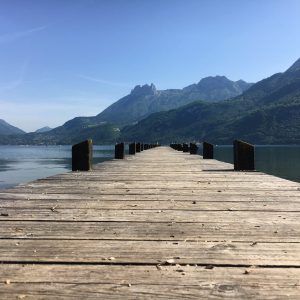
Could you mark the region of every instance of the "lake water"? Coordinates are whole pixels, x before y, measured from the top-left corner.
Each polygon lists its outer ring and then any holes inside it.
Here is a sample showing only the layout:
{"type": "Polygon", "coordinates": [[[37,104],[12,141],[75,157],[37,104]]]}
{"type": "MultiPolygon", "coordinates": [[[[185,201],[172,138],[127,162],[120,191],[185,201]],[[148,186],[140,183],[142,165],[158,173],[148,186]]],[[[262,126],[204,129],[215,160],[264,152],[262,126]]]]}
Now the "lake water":
{"type": "MultiPolygon", "coordinates": [[[[18,184],[53,175],[66,172],[71,170],[71,146],[0,146],[0,189],[11,187],[18,184]]],[[[300,146],[256,146],[256,169],[261,171],[291,180],[300,182],[300,146]]],[[[114,145],[109,146],[94,146],[94,163],[98,163],[113,158],[114,150],[114,145]]],[[[232,163],[233,161],[233,151],[231,146],[215,146],[215,158],[219,160],[232,163]]]]}
{"type": "MultiPolygon", "coordinates": [[[[21,183],[29,182],[36,179],[70,171],[71,169],[71,146],[0,146],[0,189],[11,187],[21,183]]],[[[109,146],[94,146],[93,161],[95,164],[106,160],[112,159],[114,152],[114,145],[109,146]]]]}
{"type": "MultiPolygon", "coordinates": [[[[283,145],[273,146],[255,145],[255,166],[256,170],[260,171],[280,177],[294,181],[300,182],[300,145],[283,145]]],[[[233,163],[233,146],[216,146],[214,151],[216,159],[227,162],[233,163]]]]}

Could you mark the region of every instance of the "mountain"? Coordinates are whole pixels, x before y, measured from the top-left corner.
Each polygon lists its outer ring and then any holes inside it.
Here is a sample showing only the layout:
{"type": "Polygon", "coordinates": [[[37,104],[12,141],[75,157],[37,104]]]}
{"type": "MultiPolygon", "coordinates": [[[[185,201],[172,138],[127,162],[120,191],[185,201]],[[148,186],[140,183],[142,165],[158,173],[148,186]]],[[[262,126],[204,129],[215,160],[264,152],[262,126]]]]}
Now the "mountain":
{"type": "Polygon", "coordinates": [[[120,99],[111,105],[102,112],[93,117],[79,117],[69,121],[69,126],[77,126],[78,122],[93,125],[101,124],[103,122],[107,122],[122,127],[127,125],[131,125],[155,112],[164,111],[179,107],[200,99],[204,101],[211,102],[221,101],[241,94],[250,87],[253,85],[242,80],[240,80],[235,82],[228,79],[224,76],[216,76],[214,77],[207,77],[200,80],[198,84],[193,84],[182,89],[177,89],[157,90],[154,84],[137,85],[132,90],[130,94],[120,99]]]}
{"type": "Polygon", "coordinates": [[[217,76],[204,78],[197,83],[182,89],[157,90],[154,84],[149,85],[137,86],[132,90],[130,94],[122,98],[110,106],[101,113],[92,117],[77,117],[68,121],[63,125],[46,132],[38,131],[34,133],[29,133],[22,137],[16,136],[0,140],[1,144],[71,144],[86,138],[92,138],[95,143],[109,143],[117,141],[120,135],[120,128],[129,124],[133,124],[155,112],[164,110],[165,111],[190,103],[201,98],[208,102],[217,102],[239,94],[249,88],[253,84],[240,80],[235,82],[230,80],[223,76],[217,76]]]}
{"type": "Polygon", "coordinates": [[[216,76],[214,77],[207,77],[200,80],[197,84],[193,84],[181,89],[177,89],[157,90],[154,84],[149,85],[137,86],[132,90],[130,94],[117,101],[94,118],[98,121],[110,122],[122,126],[134,123],[142,119],[155,112],[165,111],[179,107],[200,99],[209,102],[213,102],[225,100],[241,94],[253,84],[240,80],[235,82],[228,79],[224,76],[216,76]]]}
{"type": "Polygon", "coordinates": [[[92,125],[84,126],[80,123],[76,127],[71,126],[70,128],[66,122],[64,125],[51,130],[47,132],[39,133],[34,132],[22,135],[1,136],[0,140],[0,144],[5,145],[15,144],[20,145],[68,145],[77,143],[82,141],[86,139],[93,139],[95,144],[106,143],[112,143],[116,142],[120,134],[120,130],[112,124],[105,123],[98,125],[92,125]]]}
{"type": "Polygon", "coordinates": [[[279,144],[288,143],[300,144],[300,59],[286,71],[282,73],[278,73],[253,85],[241,95],[229,100],[217,103],[197,102],[172,110],[153,114],[134,125],[125,127],[122,131],[122,138],[125,140],[142,140],[166,142],[188,140],[197,140],[195,141],[207,140],[217,143],[231,143],[234,138],[241,138],[253,143],[279,144]]]}
{"type": "Polygon", "coordinates": [[[300,68],[300,58],[286,71],[289,72],[294,72],[299,70],[300,68]]]}
{"type": "Polygon", "coordinates": [[[35,133],[41,133],[48,132],[52,130],[53,129],[47,126],[46,126],[44,127],[43,127],[39,129],[36,130],[35,133]]]}
{"type": "Polygon", "coordinates": [[[200,80],[198,84],[193,84],[184,88],[183,91],[185,96],[188,96],[189,99],[195,99],[199,100],[199,99],[213,102],[216,101],[220,101],[235,97],[236,96],[241,94],[253,85],[252,83],[248,83],[242,80],[239,80],[235,82],[228,79],[224,76],[216,76],[214,77],[207,77],[200,80]]]}
{"type": "Polygon", "coordinates": [[[252,85],[240,80],[233,82],[222,76],[204,78],[199,83],[188,86],[182,89],[157,90],[153,84],[149,85],[137,86],[127,95],[96,116],[92,117],[78,117],[70,120],[61,126],[47,132],[1,137],[0,143],[35,144],[73,144],[87,138],[93,138],[95,143],[110,143],[120,140],[128,141],[133,140],[166,142],[177,141],[197,141],[206,140],[216,143],[232,143],[233,138],[241,138],[253,143],[279,144],[288,143],[300,144],[300,59],[284,72],[275,74],[252,85]],[[236,95],[226,100],[230,95],[236,95]],[[201,98],[205,97],[205,102],[201,98]]]}
{"type": "Polygon", "coordinates": [[[24,134],[26,133],[22,130],[18,128],[7,123],[7,122],[2,119],[0,119],[0,135],[11,135],[24,134]]]}

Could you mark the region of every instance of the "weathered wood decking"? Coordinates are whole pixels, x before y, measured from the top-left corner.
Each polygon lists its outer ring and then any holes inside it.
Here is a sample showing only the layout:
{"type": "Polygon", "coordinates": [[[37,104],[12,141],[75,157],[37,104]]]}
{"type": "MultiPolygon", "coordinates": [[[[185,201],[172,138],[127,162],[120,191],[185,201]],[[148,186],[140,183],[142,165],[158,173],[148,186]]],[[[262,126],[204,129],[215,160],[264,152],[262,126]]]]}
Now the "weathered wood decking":
{"type": "Polygon", "coordinates": [[[77,299],[145,298],[158,299],[191,298],[284,299],[300,299],[300,184],[257,172],[232,172],[232,165],[212,160],[202,160],[199,156],[178,152],[166,147],[158,147],[121,160],[110,161],[97,165],[94,171],[62,174],[0,192],[0,299],[52,299],[56,298],[77,299]]]}

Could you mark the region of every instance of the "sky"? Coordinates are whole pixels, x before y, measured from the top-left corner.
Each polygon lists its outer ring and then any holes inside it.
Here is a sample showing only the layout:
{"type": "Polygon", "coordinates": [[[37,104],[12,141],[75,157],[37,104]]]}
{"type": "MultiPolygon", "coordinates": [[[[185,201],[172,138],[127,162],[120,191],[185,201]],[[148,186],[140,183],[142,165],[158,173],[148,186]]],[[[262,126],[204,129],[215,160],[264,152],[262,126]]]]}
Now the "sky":
{"type": "Polygon", "coordinates": [[[249,82],[256,82],[273,74],[285,70],[300,57],[300,0],[86,0],[0,0],[0,118],[26,131],[33,131],[44,126],[56,127],[77,116],[88,116],[95,115],[120,98],[128,94],[136,84],[154,83],[158,89],[179,88],[198,82],[202,78],[207,76],[224,75],[233,80],[243,79],[249,82]]]}

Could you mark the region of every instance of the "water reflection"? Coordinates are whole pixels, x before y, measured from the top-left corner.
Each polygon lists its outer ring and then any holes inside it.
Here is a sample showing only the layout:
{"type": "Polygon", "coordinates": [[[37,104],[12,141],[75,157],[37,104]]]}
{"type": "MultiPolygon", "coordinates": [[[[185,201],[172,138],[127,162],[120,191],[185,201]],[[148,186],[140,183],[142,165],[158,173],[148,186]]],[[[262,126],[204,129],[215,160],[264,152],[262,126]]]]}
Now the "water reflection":
{"type": "MultiPolygon", "coordinates": [[[[11,187],[18,184],[53,175],[66,172],[71,170],[71,146],[0,146],[0,189],[11,187]]],[[[114,146],[94,146],[93,163],[98,163],[112,158],[113,154],[114,146]]]]}
{"type": "MultiPolygon", "coordinates": [[[[300,146],[271,146],[257,145],[255,148],[255,166],[257,170],[270,174],[284,178],[295,181],[300,182],[300,146]]],[[[222,161],[233,163],[233,146],[215,146],[215,158],[222,161]]]]}

